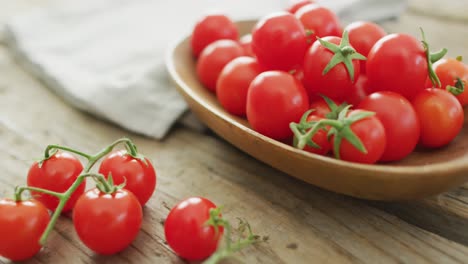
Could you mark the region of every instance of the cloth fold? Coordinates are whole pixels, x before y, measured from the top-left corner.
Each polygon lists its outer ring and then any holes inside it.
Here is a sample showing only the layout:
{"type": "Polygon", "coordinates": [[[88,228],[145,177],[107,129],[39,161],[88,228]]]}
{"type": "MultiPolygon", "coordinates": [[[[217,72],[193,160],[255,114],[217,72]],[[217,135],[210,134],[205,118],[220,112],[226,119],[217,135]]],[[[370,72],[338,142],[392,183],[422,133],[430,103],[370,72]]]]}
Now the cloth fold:
{"type": "MultiPolygon", "coordinates": [[[[257,18],[271,12],[284,9],[288,0],[244,0],[230,1],[208,0],[173,0],[169,1],[151,0],[84,0],[55,4],[11,19],[5,24],[4,41],[16,55],[21,64],[67,102],[80,109],[110,121],[131,131],[159,139],[163,138],[187,108],[186,104],[171,85],[164,66],[164,54],[169,44],[182,37],[189,34],[195,22],[205,13],[217,11],[225,13],[235,19],[257,18]]],[[[347,21],[358,19],[363,20],[380,20],[397,16],[405,8],[405,1],[381,0],[324,0],[323,3],[340,14],[347,21]]]]}

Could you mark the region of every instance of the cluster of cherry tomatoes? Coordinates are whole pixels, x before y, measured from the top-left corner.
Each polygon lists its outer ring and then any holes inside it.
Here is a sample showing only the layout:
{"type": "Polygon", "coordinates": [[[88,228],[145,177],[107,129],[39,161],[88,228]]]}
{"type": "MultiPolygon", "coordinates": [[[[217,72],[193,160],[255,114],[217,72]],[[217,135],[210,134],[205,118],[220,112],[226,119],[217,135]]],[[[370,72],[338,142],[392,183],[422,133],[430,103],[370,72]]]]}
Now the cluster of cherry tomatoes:
{"type": "Polygon", "coordinates": [[[468,68],[460,59],[443,59],[447,49],[432,54],[421,28],[421,40],[406,34],[387,34],[383,28],[372,22],[354,22],[342,28],[339,19],[332,11],[309,0],[294,2],[286,11],[270,14],[260,19],[253,28],[250,34],[240,37],[235,24],[226,15],[209,15],[203,18],[195,25],[191,38],[192,53],[197,58],[196,69],[198,78],[205,87],[216,94],[220,104],[230,113],[247,118],[250,125],[254,130],[268,137],[285,142],[291,142],[294,146],[316,154],[327,155],[331,152],[336,157],[344,160],[363,163],[388,162],[401,160],[414,151],[417,145],[428,148],[437,148],[448,144],[457,136],[463,126],[464,118],[463,106],[468,104],[468,93],[463,90],[468,77],[468,68]]]}
{"type": "MultiPolygon", "coordinates": [[[[44,159],[33,163],[28,173],[26,186],[16,188],[14,199],[6,198],[0,199],[0,256],[15,261],[27,260],[37,254],[45,243],[56,222],[61,214],[71,212],[76,233],[82,242],[90,249],[98,254],[109,255],[117,253],[128,247],[138,235],[143,219],[143,207],[153,195],[156,185],[156,172],[151,162],[137,151],[136,147],[129,139],[123,138],[108,146],[95,155],[90,155],[71,148],[57,145],[49,145],[45,151],[44,159]],[[92,178],[96,183],[96,187],[86,191],[86,178],[92,178]],[[85,166],[71,153],[77,154],[88,160],[85,166]],[[126,150],[112,150],[117,145],[125,142],[126,150]],[[98,173],[88,172],[100,160],[98,173]],[[22,193],[27,190],[33,198],[24,199],[22,193]],[[53,213],[51,218],[49,211],[53,213]]],[[[191,197],[181,201],[172,208],[164,223],[165,234],[167,242],[177,255],[188,260],[202,260],[210,257],[207,263],[214,263],[251,244],[257,242],[257,236],[253,235],[247,222],[242,221],[242,228],[248,232],[236,242],[231,242],[231,224],[221,216],[221,209],[208,199],[201,197],[191,197]],[[226,246],[218,248],[219,242],[224,233],[227,241],[226,246]]]]}
{"type": "Polygon", "coordinates": [[[46,149],[44,159],[38,162],[34,162],[30,168],[27,177],[27,186],[15,188],[15,199],[4,198],[0,200],[0,255],[14,261],[29,259],[39,252],[45,242],[60,214],[71,212],[76,233],[84,244],[96,253],[107,255],[114,254],[126,248],[136,237],[141,227],[143,216],[142,208],[153,194],[156,184],[156,173],[150,161],[136,152],[136,148],[130,140],[122,139],[95,155],[89,155],[73,149],[56,145],[51,145],[46,149]],[[129,147],[129,151],[123,150],[111,152],[114,145],[125,142],[129,147]],[[93,178],[96,183],[96,187],[86,191],[86,178],[93,178]],[[68,152],[76,153],[88,160],[88,164],[84,167],[80,160],[68,152]],[[90,169],[101,159],[99,173],[89,173],[90,169]],[[21,194],[26,190],[30,191],[32,199],[24,199],[21,194]],[[49,216],[49,210],[53,213],[53,217],[49,216]]]}

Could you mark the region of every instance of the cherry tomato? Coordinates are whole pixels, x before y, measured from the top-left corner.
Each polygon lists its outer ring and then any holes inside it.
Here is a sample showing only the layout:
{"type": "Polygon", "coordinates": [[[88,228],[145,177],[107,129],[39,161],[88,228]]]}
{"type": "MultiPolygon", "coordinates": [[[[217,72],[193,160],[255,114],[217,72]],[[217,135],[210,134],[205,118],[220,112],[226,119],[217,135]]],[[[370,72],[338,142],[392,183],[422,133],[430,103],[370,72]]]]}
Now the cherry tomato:
{"type": "Polygon", "coordinates": [[[247,97],[247,119],[254,130],[266,136],[280,140],[293,136],[289,126],[290,122],[298,122],[303,114],[309,109],[309,103],[307,94],[301,83],[291,75],[285,72],[279,71],[267,71],[257,76],[250,85],[247,97]]]}
{"type": "MultiPolygon", "coordinates": [[[[83,169],[81,162],[71,154],[64,152],[58,152],[43,162],[41,167],[36,161],[30,168],[27,177],[27,185],[29,186],[46,189],[52,191],[62,193],[68,190],[70,186],[74,183],[83,169]]],[[[53,211],[56,209],[59,203],[59,198],[39,192],[30,191],[33,197],[44,204],[49,209],[53,211]]],[[[84,181],[75,191],[65,205],[62,211],[64,213],[71,210],[79,197],[84,193],[86,185],[84,181]]]]}
{"type": "Polygon", "coordinates": [[[83,243],[94,252],[105,255],[110,255],[121,251],[131,244],[139,232],[143,217],[142,208],[136,197],[130,191],[123,189],[119,190],[112,194],[108,194],[101,192],[96,188],[88,191],[79,198],[73,211],[73,221],[76,232],[83,243]]]}
{"type": "Polygon", "coordinates": [[[342,30],[339,19],[335,13],[329,9],[325,7],[321,6],[317,4],[310,4],[300,8],[295,14],[296,18],[302,23],[305,29],[307,34],[307,38],[310,44],[314,43],[317,37],[337,36],[341,36],[342,30]]]}
{"type": "MultiPolygon", "coordinates": [[[[316,41],[306,53],[304,61],[304,83],[310,94],[321,94],[333,99],[340,101],[344,101],[351,93],[354,83],[351,79],[347,69],[343,63],[340,63],[334,67],[327,73],[323,75],[324,70],[334,55],[333,52],[321,45],[320,41],[316,41]]],[[[360,71],[359,60],[353,60],[354,74],[355,81],[359,78],[360,71]]],[[[323,40],[339,45],[342,39],[338,37],[325,37],[323,40]]]]}
{"type": "MultiPolygon", "coordinates": [[[[434,63],[433,67],[435,72],[439,78],[441,82],[441,88],[444,89],[449,85],[454,87],[458,76],[464,83],[464,92],[456,96],[462,106],[468,105],[468,70],[465,64],[462,62],[452,58],[447,59],[443,59],[434,63]]],[[[426,87],[431,88],[434,86],[428,79],[426,82],[426,87]]]]}
{"type": "Polygon", "coordinates": [[[424,146],[434,148],[441,147],[451,142],[458,134],[463,126],[464,118],[464,114],[463,109],[456,97],[443,89],[430,88],[422,91],[415,97],[412,103],[420,121],[421,131],[420,143],[424,146]]]}
{"type": "Polygon", "coordinates": [[[182,201],[172,208],[166,219],[164,226],[166,240],[170,247],[174,250],[176,254],[183,258],[191,261],[196,260],[202,260],[213,254],[217,248],[219,240],[222,236],[224,230],[220,226],[217,233],[214,227],[206,224],[210,217],[210,209],[217,208],[215,204],[209,200],[201,197],[192,197],[182,201]]]}
{"type": "Polygon", "coordinates": [[[246,112],[247,94],[249,86],[254,78],[261,73],[260,66],[255,58],[247,57],[238,57],[230,62],[225,66],[218,79],[216,94],[221,105],[230,113],[240,116],[245,116],[246,112]]]}
{"type": "MultiPolygon", "coordinates": [[[[340,148],[340,155],[342,160],[361,163],[372,164],[379,160],[384,152],[386,144],[386,136],[384,127],[379,119],[375,116],[370,116],[353,123],[350,127],[351,129],[361,141],[366,149],[368,153],[363,153],[356,148],[346,139],[342,140],[340,148]]],[[[360,112],[361,110],[352,110],[347,115],[350,116],[360,112]]],[[[332,136],[331,142],[334,141],[332,136]]]]}
{"type": "Polygon", "coordinates": [[[10,199],[5,198],[0,200],[0,256],[15,261],[22,261],[30,258],[40,251],[41,247],[39,240],[46,228],[49,222],[49,214],[47,209],[43,204],[36,200],[27,200],[16,202],[10,199]]]}
{"type": "Polygon", "coordinates": [[[155,189],[157,180],[154,168],[149,160],[145,157],[146,164],[142,161],[131,156],[125,150],[115,151],[103,159],[98,172],[102,174],[107,178],[111,174],[115,185],[121,184],[125,182],[125,188],[134,194],[143,207],[151,197],[155,189]]]}
{"type": "Polygon", "coordinates": [[[357,108],[375,112],[377,117],[382,123],[385,129],[386,139],[386,148],[380,160],[383,161],[395,161],[400,160],[409,155],[415,148],[418,142],[420,135],[420,125],[418,117],[411,103],[403,96],[393,92],[386,91],[382,92],[376,92],[366,97],[358,106],[357,108]]]}
{"type": "Polygon", "coordinates": [[[235,58],[239,57],[244,55],[244,50],[237,41],[229,40],[219,40],[212,43],[206,47],[200,55],[199,59],[196,66],[197,74],[199,79],[210,91],[215,92],[216,88],[216,83],[220,73],[226,64],[235,58]]]}
{"type": "MultiPolygon", "coordinates": [[[[312,141],[317,144],[320,148],[316,148],[306,145],[303,150],[313,153],[321,155],[325,155],[329,152],[331,148],[331,144],[329,140],[328,139],[327,132],[328,131],[321,129],[312,137],[312,141]]],[[[308,116],[307,120],[308,122],[313,121],[319,121],[323,119],[324,118],[319,116],[312,114],[308,116]]]]}
{"type": "Polygon", "coordinates": [[[302,64],[307,47],[307,42],[305,30],[299,21],[291,14],[283,12],[274,13],[261,19],[255,26],[252,32],[252,49],[256,55],[260,65],[270,70],[281,70],[288,71],[293,69],[302,64]]]}
{"type": "Polygon", "coordinates": [[[236,26],[227,16],[219,14],[212,14],[204,17],[196,23],[192,34],[191,41],[191,46],[194,56],[198,57],[200,53],[204,50],[206,46],[218,40],[225,39],[237,40],[239,35],[238,30],[236,26]]]}
{"type": "Polygon", "coordinates": [[[369,86],[375,91],[392,91],[401,94],[411,101],[420,91],[425,89],[425,82],[428,76],[428,67],[424,49],[420,41],[412,36],[404,34],[390,34],[377,41],[370,51],[367,58],[366,71],[369,82],[369,86]]]}
{"type": "Polygon", "coordinates": [[[295,0],[297,1],[292,1],[292,2],[288,8],[287,7],[286,11],[292,14],[295,14],[301,7],[314,3],[314,1],[312,0],[295,0]]]}
{"type": "Polygon", "coordinates": [[[352,90],[350,95],[345,101],[349,104],[356,106],[368,95],[368,79],[366,75],[360,74],[359,78],[353,86],[352,90]]]}
{"type": "Polygon", "coordinates": [[[241,38],[239,41],[240,45],[243,47],[244,51],[244,52],[246,56],[255,57],[255,55],[252,49],[251,43],[252,41],[252,36],[251,34],[247,34],[242,37],[241,38]]]}
{"type": "MultiPolygon", "coordinates": [[[[350,24],[344,29],[348,31],[350,44],[355,48],[357,52],[367,57],[371,49],[377,41],[386,35],[385,30],[377,24],[370,22],[358,21],[350,24]]],[[[361,69],[361,73],[366,73],[366,61],[360,61],[361,69]]]]}

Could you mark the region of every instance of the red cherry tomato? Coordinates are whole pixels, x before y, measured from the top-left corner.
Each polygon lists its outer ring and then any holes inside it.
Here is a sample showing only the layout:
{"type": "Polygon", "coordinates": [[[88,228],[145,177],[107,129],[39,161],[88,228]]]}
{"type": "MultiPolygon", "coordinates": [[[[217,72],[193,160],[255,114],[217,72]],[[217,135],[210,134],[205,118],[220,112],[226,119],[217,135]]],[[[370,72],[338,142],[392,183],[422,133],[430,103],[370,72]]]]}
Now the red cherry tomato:
{"type": "MultiPolygon", "coordinates": [[[[351,93],[354,84],[351,80],[348,71],[343,63],[340,63],[334,67],[325,75],[322,74],[324,70],[335,54],[323,46],[317,40],[306,53],[304,63],[304,82],[309,94],[321,94],[333,99],[340,101],[344,101],[351,93]]],[[[354,74],[355,81],[359,78],[360,71],[359,60],[353,60],[354,74]]],[[[323,40],[339,45],[341,40],[339,37],[325,37],[323,40]]]]}
{"type": "Polygon", "coordinates": [[[424,49],[420,41],[410,35],[402,34],[390,34],[378,40],[369,53],[367,58],[366,71],[369,82],[369,86],[375,91],[392,91],[401,94],[411,101],[420,91],[425,89],[425,82],[428,76],[427,62],[424,49]]]}
{"type": "MultiPolygon", "coordinates": [[[[449,85],[454,87],[458,76],[464,83],[464,92],[456,96],[462,106],[468,105],[468,69],[464,63],[452,58],[447,59],[443,59],[434,63],[433,67],[435,72],[439,78],[441,82],[441,88],[444,89],[449,85]]],[[[428,79],[426,82],[426,87],[431,88],[434,86],[428,79]]]]}
{"type": "Polygon", "coordinates": [[[142,161],[131,156],[124,149],[119,151],[116,151],[107,156],[102,162],[99,169],[99,173],[103,174],[107,178],[111,174],[115,185],[121,184],[125,182],[125,188],[134,194],[143,207],[151,197],[155,189],[157,180],[154,168],[149,160],[145,157],[146,164],[142,161]]]}
{"type": "Polygon", "coordinates": [[[224,231],[222,227],[219,227],[218,232],[215,232],[215,227],[205,225],[210,217],[210,209],[216,208],[216,205],[209,200],[201,197],[192,197],[182,201],[172,208],[166,219],[164,226],[166,240],[170,247],[174,250],[176,254],[183,258],[191,261],[198,260],[202,260],[213,254],[216,250],[220,239],[224,231]]]}
{"type": "Polygon", "coordinates": [[[424,146],[434,148],[441,147],[451,142],[458,134],[463,126],[464,118],[464,114],[463,109],[455,96],[445,90],[433,88],[429,88],[422,91],[416,96],[412,103],[420,121],[421,131],[420,143],[424,146]]]}
{"type": "Polygon", "coordinates": [[[279,71],[269,71],[260,74],[253,80],[249,88],[247,99],[247,119],[254,130],[266,136],[280,140],[293,136],[289,126],[290,122],[298,122],[303,114],[309,109],[309,103],[307,94],[301,83],[291,75],[285,72],[279,71]]]}
{"type": "Polygon", "coordinates": [[[238,57],[230,62],[225,66],[218,79],[216,94],[221,105],[230,113],[240,116],[245,116],[246,112],[247,94],[250,84],[255,77],[261,73],[260,66],[255,58],[247,57],[238,57]]]}
{"type": "Polygon", "coordinates": [[[140,229],[143,214],[141,205],[133,194],[125,189],[119,190],[112,194],[107,194],[102,192],[95,188],[86,192],[79,198],[73,211],[73,221],[76,232],[83,243],[94,252],[105,255],[109,255],[117,253],[129,246],[136,237],[140,229]]]}
{"type": "Polygon", "coordinates": [[[16,202],[10,199],[5,198],[0,200],[0,256],[15,261],[22,261],[31,258],[40,251],[41,247],[39,240],[46,228],[49,222],[49,214],[47,209],[43,204],[36,200],[27,200],[16,202]]]}
{"type": "MultiPolygon", "coordinates": [[[[386,136],[384,127],[380,121],[376,116],[371,116],[353,123],[350,127],[351,129],[361,141],[366,149],[368,153],[363,153],[356,148],[346,139],[342,140],[340,148],[340,156],[342,160],[361,163],[372,164],[377,162],[381,158],[383,153],[384,153],[386,141],[386,136]]],[[[353,110],[349,112],[348,117],[357,113],[363,110],[353,110]]],[[[334,136],[330,141],[334,142],[334,136]]]]}
{"type": "Polygon", "coordinates": [[[297,1],[292,1],[292,2],[288,8],[287,7],[286,11],[292,14],[295,14],[301,7],[314,3],[314,1],[312,0],[295,0],[297,1]]]}
{"type": "Polygon", "coordinates": [[[244,51],[244,52],[246,56],[255,57],[255,55],[252,49],[251,43],[252,41],[252,36],[251,34],[247,34],[242,37],[241,38],[239,41],[240,45],[243,47],[244,51]]]}
{"type": "Polygon", "coordinates": [[[252,32],[252,48],[260,64],[267,69],[272,70],[281,70],[288,71],[293,69],[302,64],[307,47],[307,43],[306,34],[302,25],[293,15],[285,12],[274,13],[261,19],[255,26],[252,32]]]}
{"type": "Polygon", "coordinates": [[[216,88],[216,83],[220,73],[226,64],[235,58],[239,57],[244,55],[244,50],[237,41],[229,40],[219,40],[212,43],[206,47],[200,55],[199,59],[196,66],[197,74],[199,79],[210,91],[215,92],[216,88]]]}
{"type": "Polygon", "coordinates": [[[225,39],[237,40],[239,35],[238,30],[236,26],[227,16],[218,14],[219,15],[209,15],[204,17],[198,21],[193,30],[191,41],[191,45],[192,51],[195,57],[198,57],[200,53],[204,50],[206,46],[218,40],[225,39]]]}
{"type": "MultiPolygon", "coordinates": [[[[355,48],[357,52],[367,57],[371,49],[377,41],[386,35],[385,29],[374,23],[370,22],[357,21],[359,22],[354,22],[349,25],[344,29],[348,31],[350,44],[355,48]]],[[[366,61],[360,61],[361,67],[361,73],[366,73],[366,61]]]]}
{"type": "Polygon", "coordinates": [[[349,104],[356,106],[368,95],[368,79],[366,75],[360,74],[359,78],[353,86],[352,90],[350,95],[345,101],[349,104]]]}
{"type": "Polygon", "coordinates": [[[386,148],[380,160],[383,161],[395,161],[400,160],[409,155],[415,148],[418,142],[420,134],[420,125],[418,117],[411,103],[403,96],[393,92],[385,91],[371,94],[364,99],[358,106],[357,108],[375,112],[377,117],[382,123],[385,129],[386,139],[386,148]]]}
{"type": "Polygon", "coordinates": [[[324,7],[317,4],[310,4],[300,8],[295,14],[296,18],[302,23],[305,29],[307,34],[307,38],[310,44],[314,43],[317,37],[337,36],[341,36],[342,30],[339,19],[335,13],[329,9],[324,7]]]}
{"type": "MultiPolygon", "coordinates": [[[[321,129],[312,137],[312,141],[317,144],[320,148],[316,148],[306,145],[303,150],[313,153],[321,155],[326,155],[331,149],[331,144],[329,140],[328,141],[327,131],[321,129]]],[[[313,121],[319,121],[323,119],[324,118],[313,114],[308,116],[307,120],[308,122],[313,121]]]]}
{"type": "MultiPolygon", "coordinates": [[[[36,162],[30,167],[27,178],[27,185],[29,186],[46,189],[52,191],[62,193],[68,190],[70,186],[74,183],[83,169],[81,162],[71,154],[64,152],[59,152],[43,162],[41,166],[36,162]]],[[[59,198],[39,192],[30,191],[33,197],[44,204],[49,209],[53,211],[56,209],[59,203],[59,198]]],[[[65,205],[62,211],[64,213],[71,210],[79,197],[84,193],[86,185],[84,181],[75,191],[65,205]]]]}

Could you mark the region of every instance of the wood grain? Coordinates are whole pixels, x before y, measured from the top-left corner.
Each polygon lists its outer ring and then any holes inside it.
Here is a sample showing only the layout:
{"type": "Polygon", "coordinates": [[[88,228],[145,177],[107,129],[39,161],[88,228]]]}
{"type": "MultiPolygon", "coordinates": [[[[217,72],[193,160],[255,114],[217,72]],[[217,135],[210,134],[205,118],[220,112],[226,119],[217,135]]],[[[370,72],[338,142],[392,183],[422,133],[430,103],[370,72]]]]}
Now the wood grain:
{"type": "Polygon", "coordinates": [[[233,221],[238,216],[248,219],[257,234],[270,236],[270,240],[240,253],[240,257],[247,263],[466,263],[468,258],[468,247],[449,240],[443,219],[447,212],[453,212],[452,218],[462,221],[447,229],[454,234],[458,229],[461,237],[465,237],[466,215],[460,214],[467,209],[465,204],[455,202],[468,200],[464,189],[458,189],[440,196],[432,201],[445,201],[429,206],[432,200],[417,201],[423,206],[414,209],[407,203],[384,205],[379,207],[397,214],[406,220],[383,211],[366,202],[325,191],[303,183],[260,162],[241,152],[211,133],[201,134],[178,126],[165,141],[159,142],[129,133],[114,126],[73,109],[16,65],[7,50],[0,46],[0,169],[0,196],[10,196],[14,185],[24,184],[27,171],[33,159],[40,157],[45,146],[51,142],[72,146],[91,153],[121,136],[131,136],[144,154],[153,159],[158,175],[157,191],[145,208],[143,228],[131,247],[119,254],[109,257],[96,256],[79,241],[70,219],[64,216],[60,219],[46,247],[30,263],[185,263],[176,257],[165,243],[162,223],[171,207],[178,201],[188,196],[199,195],[208,197],[219,205],[224,205],[226,210],[224,216],[233,221]],[[434,227],[432,231],[439,232],[441,237],[407,222],[407,220],[422,226],[432,223],[434,227]],[[427,217],[415,217],[429,211],[433,212],[427,217]]]}

